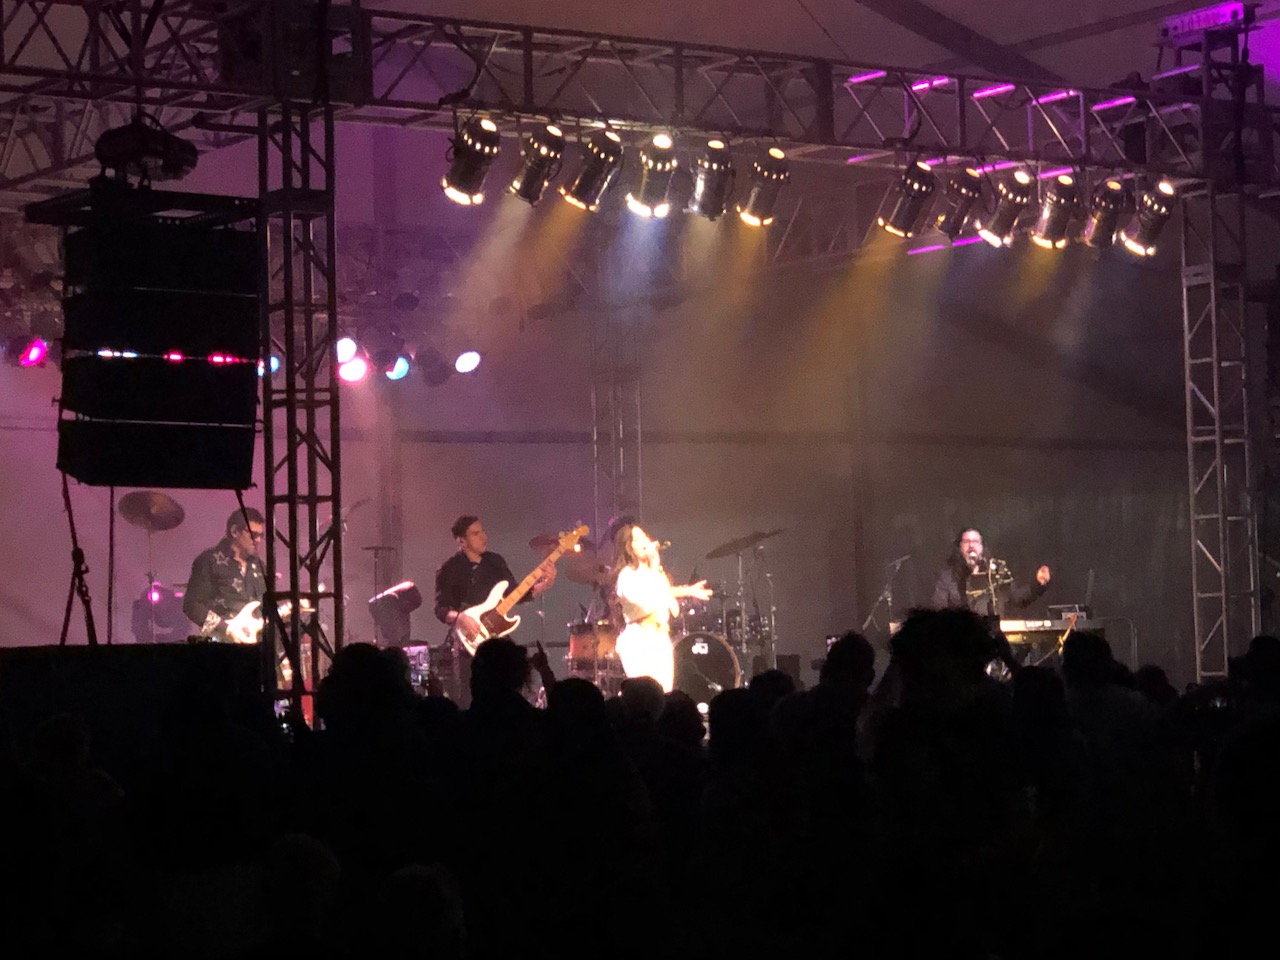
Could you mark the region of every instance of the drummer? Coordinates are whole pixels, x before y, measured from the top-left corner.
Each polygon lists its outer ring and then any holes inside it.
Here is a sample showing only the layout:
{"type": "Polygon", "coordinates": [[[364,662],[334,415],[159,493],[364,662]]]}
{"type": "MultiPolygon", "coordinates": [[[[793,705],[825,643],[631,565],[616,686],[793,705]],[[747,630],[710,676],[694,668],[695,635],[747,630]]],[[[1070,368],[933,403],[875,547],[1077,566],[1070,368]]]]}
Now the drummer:
{"type": "Polygon", "coordinates": [[[627,677],[648,676],[658,681],[668,693],[674,687],[674,660],[669,631],[670,617],[679,613],[678,599],[686,597],[707,601],[712,595],[704,580],[691,585],[673,585],[662,566],[658,546],[638,524],[626,523],[619,528],[614,539],[616,578],[614,588],[626,625],[618,637],[617,653],[627,677]]]}

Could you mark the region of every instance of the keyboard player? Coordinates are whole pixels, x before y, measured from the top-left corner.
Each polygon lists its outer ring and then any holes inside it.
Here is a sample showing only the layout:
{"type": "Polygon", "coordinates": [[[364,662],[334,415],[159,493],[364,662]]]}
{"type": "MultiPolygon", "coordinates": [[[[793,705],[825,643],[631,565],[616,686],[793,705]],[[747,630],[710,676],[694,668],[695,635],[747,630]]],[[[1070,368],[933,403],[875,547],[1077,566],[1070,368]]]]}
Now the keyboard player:
{"type": "Polygon", "coordinates": [[[974,528],[966,528],[955,538],[954,548],[936,582],[931,603],[934,609],[968,608],[979,615],[1001,617],[1010,612],[1025,609],[1046,593],[1051,579],[1050,567],[1042,564],[1036,571],[1034,583],[1021,585],[1016,583],[1006,563],[987,555],[981,532],[974,528]]]}

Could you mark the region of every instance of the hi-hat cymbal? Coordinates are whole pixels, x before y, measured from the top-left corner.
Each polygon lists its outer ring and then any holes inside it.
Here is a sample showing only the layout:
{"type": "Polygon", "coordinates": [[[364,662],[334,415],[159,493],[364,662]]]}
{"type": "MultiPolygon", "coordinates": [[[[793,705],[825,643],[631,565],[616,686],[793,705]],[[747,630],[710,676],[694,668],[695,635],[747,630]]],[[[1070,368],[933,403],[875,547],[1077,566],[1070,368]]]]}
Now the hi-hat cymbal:
{"type": "Polygon", "coordinates": [[[128,522],[151,532],[165,531],[175,528],[183,522],[186,513],[181,505],[171,497],[161,492],[140,490],[122,496],[117,504],[120,515],[128,522]]]}
{"type": "Polygon", "coordinates": [[[715,548],[705,555],[705,559],[716,559],[734,555],[750,549],[765,540],[778,535],[784,532],[784,528],[778,528],[767,532],[757,531],[747,535],[727,542],[715,548]]]}

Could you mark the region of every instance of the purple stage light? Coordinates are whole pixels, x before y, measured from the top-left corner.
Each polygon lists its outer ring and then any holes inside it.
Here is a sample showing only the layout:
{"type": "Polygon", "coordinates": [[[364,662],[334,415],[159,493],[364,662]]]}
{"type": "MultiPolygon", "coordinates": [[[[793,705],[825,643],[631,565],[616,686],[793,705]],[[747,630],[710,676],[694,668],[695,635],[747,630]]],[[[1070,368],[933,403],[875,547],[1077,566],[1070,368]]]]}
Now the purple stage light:
{"type": "Polygon", "coordinates": [[[971,95],[971,99],[982,99],[1014,91],[1017,85],[1010,83],[1005,83],[979,89],[971,95]]]}
{"type": "Polygon", "coordinates": [[[22,367],[35,367],[43,364],[47,358],[49,349],[47,342],[39,338],[32,338],[30,342],[18,355],[18,365],[22,367]]]}
{"type": "Polygon", "coordinates": [[[1092,106],[1091,111],[1098,112],[1122,106],[1130,105],[1136,103],[1136,97],[1131,95],[1127,95],[1110,100],[1101,102],[1092,106]]]}

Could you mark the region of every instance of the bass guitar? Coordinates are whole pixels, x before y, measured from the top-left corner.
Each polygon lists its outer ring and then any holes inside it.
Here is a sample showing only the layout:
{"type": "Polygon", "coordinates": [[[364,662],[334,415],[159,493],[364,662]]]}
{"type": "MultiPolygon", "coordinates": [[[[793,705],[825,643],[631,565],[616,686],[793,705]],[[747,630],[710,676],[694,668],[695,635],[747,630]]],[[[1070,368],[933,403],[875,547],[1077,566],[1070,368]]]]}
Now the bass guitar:
{"type": "MultiPolygon", "coordinates": [[[[470,654],[474,655],[479,646],[487,639],[510,634],[518,627],[521,617],[510,615],[510,611],[525,595],[541,577],[541,564],[521,581],[510,593],[504,596],[508,586],[508,581],[501,581],[494,586],[484,601],[461,612],[479,623],[479,631],[469,635],[455,623],[452,634],[470,654]]],[[[557,545],[542,563],[554,564],[567,552],[574,550],[582,538],[588,535],[590,529],[585,525],[581,525],[570,531],[559,535],[557,545]]]]}

